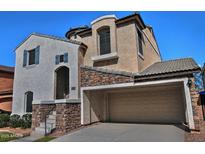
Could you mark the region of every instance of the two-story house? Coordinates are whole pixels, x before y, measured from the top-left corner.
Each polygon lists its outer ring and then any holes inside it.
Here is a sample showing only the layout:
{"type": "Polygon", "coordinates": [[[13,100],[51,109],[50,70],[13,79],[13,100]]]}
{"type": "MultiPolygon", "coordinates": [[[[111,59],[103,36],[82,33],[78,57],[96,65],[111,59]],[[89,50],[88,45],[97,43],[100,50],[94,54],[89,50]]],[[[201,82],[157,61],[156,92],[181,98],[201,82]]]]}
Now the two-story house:
{"type": "Polygon", "coordinates": [[[16,62],[14,88],[14,98],[13,113],[22,114],[32,111],[33,129],[40,131],[44,131],[44,126],[45,116],[50,122],[50,126],[58,131],[66,132],[84,125],[90,124],[96,122],[144,123],[179,124],[184,125],[193,130],[200,130],[201,113],[195,115],[196,112],[201,111],[201,106],[196,103],[197,99],[191,99],[196,97],[193,74],[200,71],[200,67],[195,62],[192,58],[188,58],[166,61],[162,61],[160,53],[152,27],[145,24],[139,14],[135,13],[126,17],[118,19],[115,15],[108,15],[100,17],[90,23],[90,27],[81,27],[70,29],[66,34],[66,38],[62,38],[34,33],[24,40],[16,49],[16,62]]]}
{"type": "Polygon", "coordinates": [[[14,71],[14,67],[4,66],[0,65],[0,114],[1,112],[4,113],[11,113],[12,109],[12,101],[13,87],[14,71]]]}

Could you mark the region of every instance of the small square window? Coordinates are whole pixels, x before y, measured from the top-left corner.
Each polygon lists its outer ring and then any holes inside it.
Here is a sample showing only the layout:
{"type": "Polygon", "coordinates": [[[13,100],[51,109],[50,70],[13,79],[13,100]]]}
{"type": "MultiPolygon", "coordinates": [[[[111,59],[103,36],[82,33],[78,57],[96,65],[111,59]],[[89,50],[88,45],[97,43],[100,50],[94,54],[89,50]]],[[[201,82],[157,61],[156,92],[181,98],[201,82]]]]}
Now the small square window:
{"type": "Polygon", "coordinates": [[[64,55],[60,55],[60,62],[64,62],[64,55]]]}
{"type": "Polygon", "coordinates": [[[28,61],[29,65],[31,65],[35,64],[35,57],[36,59],[35,54],[35,49],[28,51],[29,55],[29,63],[28,61]]]}

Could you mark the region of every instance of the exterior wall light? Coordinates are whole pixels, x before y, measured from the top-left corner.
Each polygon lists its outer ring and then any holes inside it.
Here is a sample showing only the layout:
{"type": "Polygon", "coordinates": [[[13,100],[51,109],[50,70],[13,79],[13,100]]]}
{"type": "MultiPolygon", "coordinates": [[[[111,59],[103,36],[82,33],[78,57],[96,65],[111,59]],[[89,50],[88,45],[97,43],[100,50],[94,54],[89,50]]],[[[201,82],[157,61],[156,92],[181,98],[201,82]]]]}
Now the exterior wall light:
{"type": "Polygon", "coordinates": [[[187,86],[190,88],[192,84],[192,80],[190,79],[188,79],[187,86]]]}

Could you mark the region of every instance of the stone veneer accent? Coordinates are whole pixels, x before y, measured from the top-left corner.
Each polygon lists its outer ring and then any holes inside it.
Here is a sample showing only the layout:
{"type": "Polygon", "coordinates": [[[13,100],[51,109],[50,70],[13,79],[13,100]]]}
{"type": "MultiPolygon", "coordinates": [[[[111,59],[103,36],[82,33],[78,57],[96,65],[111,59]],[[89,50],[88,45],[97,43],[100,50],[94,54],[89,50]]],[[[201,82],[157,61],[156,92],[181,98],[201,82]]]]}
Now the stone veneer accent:
{"type": "Polygon", "coordinates": [[[32,130],[36,129],[35,128],[35,127],[39,127],[40,126],[40,122],[44,122],[45,114],[46,113],[47,113],[52,110],[55,111],[56,109],[55,104],[33,104],[32,107],[32,130]]]}
{"type": "Polygon", "coordinates": [[[116,71],[104,69],[98,68],[92,68],[85,66],[87,67],[81,67],[81,87],[94,86],[104,85],[117,84],[121,83],[134,82],[134,74],[127,72],[116,71]]]}
{"type": "Polygon", "coordinates": [[[81,127],[80,116],[80,104],[78,103],[69,104],[71,103],[67,104],[56,104],[56,130],[62,132],[62,133],[66,133],[77,128],[81,127]]]}
{"type": "Polygon", "coordinates": [[[205,122],[203,118],[202,104],[201,104],[200,100],[200,96],[198,92],[195,87],[195,84],[193,84],[194,82],[194,78],[190,78],[192,82],[192,84],[190,88],[190,91],[192,103],[193,113],[195,126],[195,130],[191,130],[190,132],[186,132],[185,137],[185,141],[205,141],[205,122]]]}
{"type": "Polygon", "coordinates": [[[74,129],[81,127],[80,120],[80,103],[63,103],[61,104],[35,104],[33,105],[32,120],[32,130],[35,130],[35,126],[36,127],[40,126],[40,122],[44,122],[45,113],[47,113],[52,110],[52,111],[56,111],[56,128],[55,132],[63,133],[63,134],[68,132],[74,129]]]}

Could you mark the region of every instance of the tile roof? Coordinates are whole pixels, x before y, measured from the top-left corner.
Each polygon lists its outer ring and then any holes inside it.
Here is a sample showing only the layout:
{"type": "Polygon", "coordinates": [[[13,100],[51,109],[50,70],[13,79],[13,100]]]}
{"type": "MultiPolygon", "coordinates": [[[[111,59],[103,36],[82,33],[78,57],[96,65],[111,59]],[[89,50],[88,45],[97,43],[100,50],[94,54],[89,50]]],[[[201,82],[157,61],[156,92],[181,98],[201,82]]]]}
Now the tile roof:
{"type": "Polygon", "coordinates": [[[14,73],[14,67],[6,66],[0,65],[0,71],[9,72],[10,73],[14,73]]]}
{"type": "Polygon", "coordinates": [[[185,58],[181,59],[178,59],[166,61],[154,63],[154,64],[150,66],[146,69],[144,71],[140,72],[138,76],[148,76],[164,74],[175,73],[179,72],[192,71],[199,71],[200,69],[200,68],[195,61],[191,58],[185,58]]]}

